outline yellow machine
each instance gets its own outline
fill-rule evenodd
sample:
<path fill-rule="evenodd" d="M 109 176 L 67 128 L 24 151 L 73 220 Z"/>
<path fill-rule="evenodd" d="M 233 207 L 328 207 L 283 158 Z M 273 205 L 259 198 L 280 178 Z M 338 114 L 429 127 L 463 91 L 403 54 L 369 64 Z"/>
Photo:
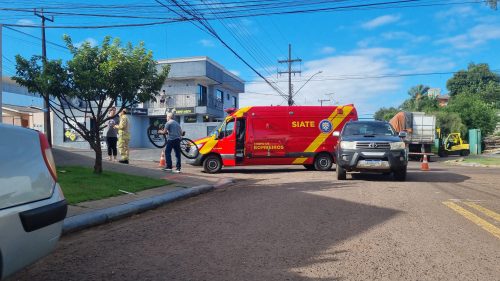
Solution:
<path fill-rule="evenodd" d="M 439 140 L 439 147 L 438 154 L 441 158 L 450 155 L 458 155 L 465 156 L 469 155 L 470 151 L 469 144 L 464 142 L 462 138 L 460 133 L 451 133 L 443 139 L 441 135 L 440 128 L 436 129 Z"/>

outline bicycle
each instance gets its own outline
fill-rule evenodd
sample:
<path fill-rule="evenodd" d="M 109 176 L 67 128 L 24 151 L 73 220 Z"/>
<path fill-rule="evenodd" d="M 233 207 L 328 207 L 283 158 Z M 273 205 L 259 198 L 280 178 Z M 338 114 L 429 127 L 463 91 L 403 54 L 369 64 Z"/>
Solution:
<path fill-rule="evenodd" d="M 160 148 L 164 148 L 167 143 L 166 134 L 159 133 L 159 131 L 163 130 L 164 125 L 156 122 L 148 127 L 147 132 L 148 138 L 152 144 L 156 147 Z M 183 137 L 181 138 L 180 145 L 182 155 L 189 159 L 194 159 L 198 156 L 199 152 L 198 148 L 194 141 L 188 138 L 184 138 L 185 131 L 182 134 Z"/>

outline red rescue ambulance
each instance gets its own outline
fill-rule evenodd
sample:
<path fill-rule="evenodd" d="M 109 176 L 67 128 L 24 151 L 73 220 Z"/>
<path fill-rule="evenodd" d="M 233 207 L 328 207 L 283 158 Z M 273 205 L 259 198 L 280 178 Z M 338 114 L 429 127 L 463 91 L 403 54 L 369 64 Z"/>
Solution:
<path fill-rule="evenodd" d="M 343 106 L 257 106 L 225 110 L 229 114 L 225 119 L 211 135 L 205 138 L 195 141 L 200 153 L 196 159 L 188 160 L 188 164 L 203 166 L 205 173 L 216 173 L 224 166 L 271 165 L 302 165 L 308 169 L 325 171 L 331 169 L 334 159 L 337 138 L 331 134 L 335 131 L 340 131 L 348 120 L 357 120 L 357 112 L 353 105 Z"/>

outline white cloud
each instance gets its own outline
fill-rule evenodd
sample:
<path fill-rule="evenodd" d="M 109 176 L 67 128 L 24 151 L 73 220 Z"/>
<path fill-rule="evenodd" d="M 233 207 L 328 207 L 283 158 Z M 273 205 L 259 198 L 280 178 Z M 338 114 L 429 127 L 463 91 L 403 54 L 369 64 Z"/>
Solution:
<path fill-rule="evenodd" d="M 387 106 L 387 99 L 396 104 L 400 101 L 391 97 L 401 91 L 403 79 L 398 77 L 381 79 L 368 78 L 396 72 L 390 66 L 390 54 L 396 54 L 400 52 L 389 49 L 380 48 L 374 49 L 358 50 L 349 54 L 329 57 L 305 63 L 302 75 L 294 84 L 296 91 L 304 84 L 306 80 L 319 71 L 323 71 L 303 87 L 294 99 L 298 105 L 319 105 L 318 99 L 330 99 L 341 104 L 347 104 L 354 103 L 360 113 L 373 113 L 382 105 Z M 247 92 L 240 95 L 240 106 L 253 105 L 286 105 L 285 99 L 281 97 L 265 83 L 247 83 L 246 88 Z M 285 78 L 278 84 L 281 89 L 287 92 L 287 82 Z M 269 77 L 272 81 L 275 77 Z M 253 82 L 260 82 L 260 79 Z"/>
<path fill-rule="evenodd" d="M 214 42 L 208 39 L 203 39 L 198 42 L 198 43 L 202 45 L 204 47 L 215 47 L 215 46 Z"/>
<path fill-rule="evenodd" d="M 93 47 L 97 45 L 98 43 L 96 39 L 89 37 L 82 41 L 78 42 L 74 44 L 76 47 L 80 47 L 86 42 L 90 43 L 90 46 Z"/>
<path fill-rule="evenodd" d="M 480 24 L 470 28 L 465 34 L 461 34 L 454 36 L 440 39 L 434 42 L 439 45 L 450 45 L 454 48 L 459 49 L 472 49 L 484 44 L 492 40 L 500 40 L 500 29 L 498 28 L 498 24 Z"/>
<path fill-rule="evenodd" d="M 398 22 L 402 16 L 398 15 L 383 15 L 385 16 L 380 16 L 374 19 L 369 21 L 362 24 L 363 29 L 372 29 L 385 25 L 392 23 Z"/>
<path fill-rule="evenodd" d="M 405 71 L 401 71 L 401 73 L 423 73 L 427 72 L 448 71 L 455 69 L 456 63 L 452 59 L 445 57 L 437 57 L 414 55 L 408 55 L 402 54 L 394 58 L 394 61 L 403 68 L 409 70 Z"/>
<path fill-rule="evenodd" d="M 412 34 L 408 32 L 398 31 L 393 31 L 391 32 L 385 32 L 380 35 L 376 36 L 367 37 L 358 41 L 357 46 L 362 49 L 366 49 L 371 48 L 378 46 L 384 45 L 387 41 L 396 40 L 403 41 L 403 43 L 412 44 L 420 43 L 431 40 L 426 36 L 419 36 Z"/>
<path fill-rule="evenodd" d="M 21 25 L 28 25 L 28 26 L 32 25 L 36 25 L 34 21 L 27 19 L 21 19 L 17 21 L 16 24 Z"/>
<path fill-rule="evenodd" d="M 420 43 L 425 41 L 429 39 L 427 36 L 418 36 L 410 33 L 408 32 L 399 31 L 395 32 L 386 32 L 382 34 L 382 37 L 387 40 L 402 40 L 413 43 Z"/>
<path fill-rule="evenodd" d="M 470 6 L 458 6 L 438 12 L 435 15 L 436 18 L 441 20 L 444 19 L 460 17 L 463 18 L 473 16 L 477 14 L 475 10 Z"/>
<path fill-rule="evenodd" d="M 237 34 L 237 35 L 245 37 L 249 37 L 253 35 L 258 34 L 259 30 L 258 31 L 258 26 L 254 24 L 254 21 L 247 19 L 243 18 L 241 19 L 235 20 L 234 22 L 226 24 L 229 29 L 231 29 L 232 32 Z"/>
<path fill-rule="evenodd" d="M 337 50 L 333 47 L 329 46 L 325 46 L 320 49 L 320 54 L 327 55 L 334 53 Z"/>

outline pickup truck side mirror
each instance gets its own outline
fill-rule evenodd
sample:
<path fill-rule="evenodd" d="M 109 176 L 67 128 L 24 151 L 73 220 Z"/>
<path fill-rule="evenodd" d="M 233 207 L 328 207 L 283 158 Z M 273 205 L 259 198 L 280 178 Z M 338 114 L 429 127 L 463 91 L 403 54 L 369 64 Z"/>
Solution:
<path fill-rule="evenodd" d="M 340 135 L 340 131 L 335 131 L 331 134 L 335 137 L 339 137 Z"/>
<path fill-rule="evenodd" d="M 407 136 L 407 132 L 401 131 L 402 132 L 398 132 L 400 133 L 398 134 L 400 138 L 406 138 Z"/>

